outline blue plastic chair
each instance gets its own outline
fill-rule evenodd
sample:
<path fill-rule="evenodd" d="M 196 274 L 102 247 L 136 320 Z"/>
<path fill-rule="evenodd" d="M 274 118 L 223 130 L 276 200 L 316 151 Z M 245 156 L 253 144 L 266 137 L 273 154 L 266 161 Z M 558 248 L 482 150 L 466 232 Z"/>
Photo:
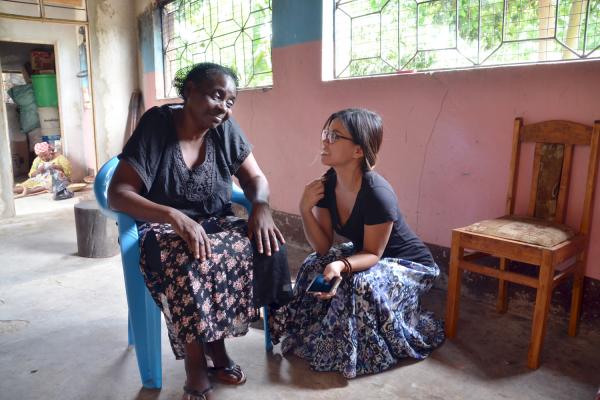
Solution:
<path fill-rule="evenodd" d="M 114 157 L 102 166 L 95 179 L 94 186 L 94 191 L 101 210 L 106 216 L 117 221 L 119 233 L 119 241 L 122 259 L 126 294 L 129 309 L 128 322 L 128 343 L 135 347 L 136 355 L 143 386 L 147 388 L 162 388 L 161 344 L 161 312 L 153 300 L 146 286 L 139 267 L 140 258 L 139 239 L 136 221 L 127 214 L 113 211 L 108 207 L 107 193 L 110 182 L 119 162 L 118 158 Z M 250 214 L 252 206 L 241 189 L 233 182 L 232 195 L 232 201 L 243 206 Z M 267 351 L 272 351 L 272 343 L 267 321 L 268 321 L 267 308 L 263 307 L 265 338 L 265 346 Z"/>

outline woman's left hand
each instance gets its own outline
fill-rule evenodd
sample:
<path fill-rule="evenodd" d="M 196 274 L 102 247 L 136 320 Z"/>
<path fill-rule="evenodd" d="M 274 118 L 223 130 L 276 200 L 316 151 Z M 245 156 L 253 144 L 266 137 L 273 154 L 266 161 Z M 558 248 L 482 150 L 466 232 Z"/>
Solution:
<path fill-rule="evenodd" d="M 330 282 L 335 278 L 341 279 L 341 271 L 343 270 L 344 266 L 343 262 L 339 261 L 334 261 L 334 262 L 327 264 L 323 272 L 324 279 L 328 282 Z M 335 296 L 337 290 L 334 290 L 330 292 L 324 292 L 316 293 L 315 295 L 318 299 L 323 300 L 328 300 Z"/>
<path fill-rule="evenodd" d="M 253 209 L 248 221 L 248 232 L 250 239 L 254 239 L 258 252 L 262 254 L 263 252 L 268 256 L 272 255 L 272 251 L 279 251 L 279 246 L 278 242 L 285 243 L 283 236 L 274 223 L 269 205 L 263 202 L 253 204 Z"/>

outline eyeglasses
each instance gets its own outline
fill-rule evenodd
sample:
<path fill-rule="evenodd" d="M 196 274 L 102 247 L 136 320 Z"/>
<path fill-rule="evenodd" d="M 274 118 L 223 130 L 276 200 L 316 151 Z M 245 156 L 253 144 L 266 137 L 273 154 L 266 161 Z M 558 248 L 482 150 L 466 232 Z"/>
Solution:
<path fill-rule="evenodd" d="M 339 134 L 334 131 L 333 131 L 325 129 L 321 132 L 321 139 L 322 141 L 326 141 L 330 144 L 333 144 L 340 139 L 344 139 L 353 142 L 355 141 L 351 138 L 346 137 Z"/>

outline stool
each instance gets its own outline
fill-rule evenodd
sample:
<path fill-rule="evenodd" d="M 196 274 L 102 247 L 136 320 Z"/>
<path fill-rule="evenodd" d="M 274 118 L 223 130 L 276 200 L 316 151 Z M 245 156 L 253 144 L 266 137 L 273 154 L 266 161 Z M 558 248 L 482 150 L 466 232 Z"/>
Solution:
<path fill-rule="evenodd" d="M 100 210 L 98 203 L 94 200 L 87 200 L 75 204 L 74 209 L 77 239 L 78 255 L 82 257 L 93 258 L 103 258 L 117 255 L 120 251 L 118 243 L 118 230 L 114 221 L 108 219 Z"/>

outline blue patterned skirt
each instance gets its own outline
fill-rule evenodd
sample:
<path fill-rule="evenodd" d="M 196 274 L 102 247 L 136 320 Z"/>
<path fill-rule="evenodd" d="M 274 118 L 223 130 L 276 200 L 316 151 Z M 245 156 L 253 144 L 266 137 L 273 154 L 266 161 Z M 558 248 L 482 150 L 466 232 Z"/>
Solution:
<path fill-rule="evenodd" d="M 274 343 L 282 342 L 282 353 L 291 352 L 309 361 L 312 369 L 319 371 L 339 371 L 347 378 L 380 372 L 389 368 L 404 358 L 424 359 L 444 341 L 443 324 L 430 313 L 421 309 L 419 296 L 428 291 L 439 274 L 439 268 L 395 258 L 383 258 L 374 266 L 343 280 L 336 293 L 335 297 L 327 301 L 319 300 L 305 291 L 315 275 L 322 272 L 327 264 L 341 258 L 350 256 L 354 251 L 351 243 L 333 247 L 325 257 L 313 253 L 306 258 L 299 272 L 294 290 L 294 298 L 288 305 L 272 313 L 269 321 Z"/>

